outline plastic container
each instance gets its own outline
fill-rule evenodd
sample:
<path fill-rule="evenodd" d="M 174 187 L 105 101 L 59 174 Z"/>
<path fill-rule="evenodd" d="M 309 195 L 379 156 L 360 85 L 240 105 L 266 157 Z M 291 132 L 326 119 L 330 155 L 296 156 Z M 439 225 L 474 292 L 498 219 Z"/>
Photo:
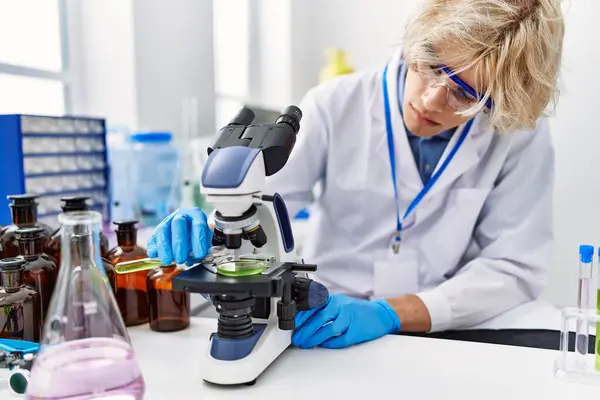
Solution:
<path fill-rule="evenodd" d="M 170 332 L 182 330 L 188 327 L 190 323 L 190 294 L 182 291 L 173 290 L 172 283 L 173 278 L 186 269 L 182 266 L 170 265 L 172 266 L 162 266 L 153 270 L 148 274 L 147 281 L 148 298 L 150 305 L 150 328 L 155 331 L 160 332 Z"/>
<path fill-rule="evenodd" d="M 600 336 L 596 333 L 600 332 L 600 313 L 596 310 L 581 310 L 574 308 L 563 308 L 561 315 L 562 324 L 561 331 L 560 354 L 554 365 L 554 371 L 555 377 L 565 381 L 600 385 Z M 589 341 L 587 351 L 583 350 L 577 345 L 582 326 L 584 327 L 585 333 L 591 336 L 595 334 L 597 338 Z"/>
<path fill-rule="evenodd" d="M 110 174 L 111 202 L 110 201 L 111 219 L 118 220 L 135 219 L 135 214 L 133 208 L 133 197 L 134 193 L 131 189 L 131 166 L 134 161 L 132 154 L 131 132 L 127 127 L 119 126 L 108 127 L 107 134 L 107 161 L 110 166 L 110 170 L 114 172 Z"/>
<path fill-rule="evenodd" d="M 325 52 L 327 62 L 325 66 L 321 69 L 320 74 L 320 82 L 324 82 L 339 76 L 349 74 L 354 72 L 353 66 L 349 66 L 347 54 L 344 50 L 336 48 L 328 48 Z"/>
<path fill-rule="evenodd" d="M 148 132 L 132 134 L 131 139 L 132 144 L 131 187 L 133 198 L 133 207 L 136 219 L 140 221 L 142 225 L 151 227 L 155 226 L 173 211 L 179 207 L 181 199 L 180 171 L 181 159 L 178 149 L 172 142 L 172 134 L 168 132 Z"/>

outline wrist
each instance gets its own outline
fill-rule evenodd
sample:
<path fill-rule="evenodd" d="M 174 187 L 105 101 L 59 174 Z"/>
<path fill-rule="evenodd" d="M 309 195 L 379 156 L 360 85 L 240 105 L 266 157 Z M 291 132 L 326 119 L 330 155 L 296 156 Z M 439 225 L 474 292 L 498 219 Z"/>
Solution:
<path fill-rule="evenodd" d="M 401 321 L 398 315 L 389 303 L 385 300 L 375 300 L 375 302 L 379 304 L 383 310 L 384 314 L 383 318 L 389 320 L 389 331 L 386 333 L 395 334 L 401 332 Z"/>
<path fill-rule="evenodd" d="M 407 332 L 418 332 L 420 333 L 429 332 L 431 328 L 431 317 L 427 308 L 422 300 L 418 296 L 411 294 L 395 298 L 391 298 L 386 300 L 401 322 L 402 331 Z"/>

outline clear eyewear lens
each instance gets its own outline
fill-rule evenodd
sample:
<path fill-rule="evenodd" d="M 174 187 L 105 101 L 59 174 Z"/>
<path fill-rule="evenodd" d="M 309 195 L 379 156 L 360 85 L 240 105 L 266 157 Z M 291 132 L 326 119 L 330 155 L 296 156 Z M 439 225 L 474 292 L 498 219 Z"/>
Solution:
<path fill-rule="evenodd" d="M 467 99 L 455 89 L 452 88 L 448 83 L 444 81 L 446 75 L 440 76 L 431 71 L 419 69 L 419 74 L 430 88 L 446 87 L 446 103 L 452 108 L 460 112 L 467 110 L 474 104 L 475 100 Z"/>

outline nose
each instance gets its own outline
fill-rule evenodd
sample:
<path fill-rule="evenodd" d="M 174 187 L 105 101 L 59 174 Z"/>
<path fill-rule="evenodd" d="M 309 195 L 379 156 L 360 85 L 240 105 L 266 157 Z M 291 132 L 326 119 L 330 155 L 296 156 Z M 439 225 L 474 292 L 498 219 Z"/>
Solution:
<path fill-rule="evenodd" d="M 448 87 L 441 85 L 443 86 L 431 87 L 427 88 L 422 97 L 423 106 L 429 111 L 436 112 L 444 112 L 446 105 L 446 98 Z"/>

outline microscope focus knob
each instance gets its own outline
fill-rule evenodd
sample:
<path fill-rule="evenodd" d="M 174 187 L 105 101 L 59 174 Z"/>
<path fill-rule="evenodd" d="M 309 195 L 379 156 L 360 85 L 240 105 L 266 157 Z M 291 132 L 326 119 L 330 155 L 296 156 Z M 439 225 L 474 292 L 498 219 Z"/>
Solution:
<path fill-rule="evenodd" d="M 311 279 L 302 277 L 296 277 L 292 287 L 293 297 L 296 302 L 297 310 L 300 311 L 304 311 L 318 308 L 326 304 L 329 297 L 328 289 L 322 284 Z"/>

